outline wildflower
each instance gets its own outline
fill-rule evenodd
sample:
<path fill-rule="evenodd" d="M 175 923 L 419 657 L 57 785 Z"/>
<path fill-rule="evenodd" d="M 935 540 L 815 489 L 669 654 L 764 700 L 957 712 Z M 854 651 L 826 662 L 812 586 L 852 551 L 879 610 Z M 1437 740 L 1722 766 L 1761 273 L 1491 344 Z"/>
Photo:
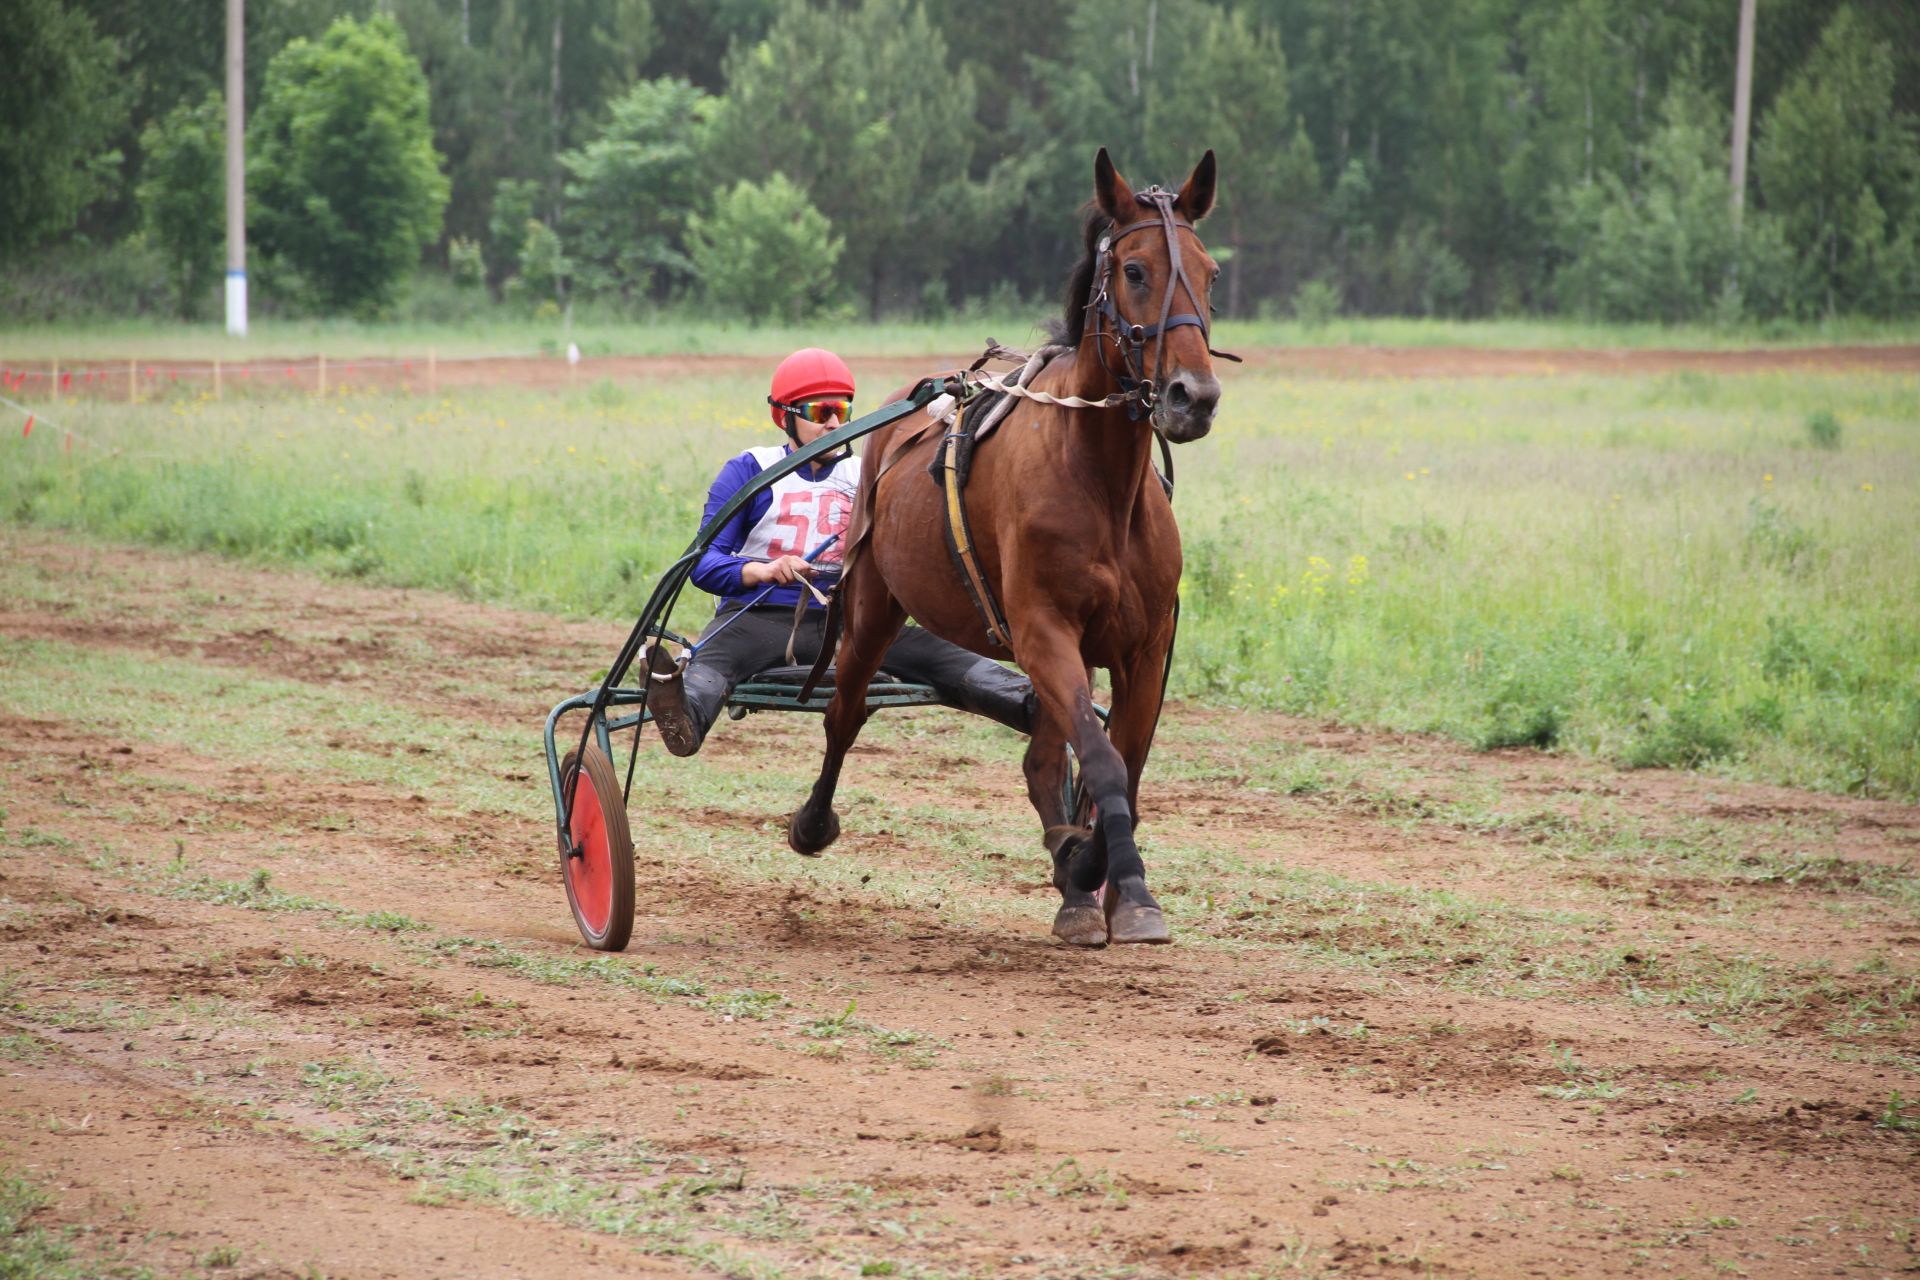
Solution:
<path fill-rule="evenodd" d="M 1767 473 L 1763 475 L 1763 484 L 1770 485 L 1773 483 L 1774 478 L 1772 473 Z"/>
<path fill-rule="evenodd" d="M 1866 482 L 1861 485 L 1861 490 L 1864 492 L 1872 492 L 1874 487 L 1871 482 Z"/>

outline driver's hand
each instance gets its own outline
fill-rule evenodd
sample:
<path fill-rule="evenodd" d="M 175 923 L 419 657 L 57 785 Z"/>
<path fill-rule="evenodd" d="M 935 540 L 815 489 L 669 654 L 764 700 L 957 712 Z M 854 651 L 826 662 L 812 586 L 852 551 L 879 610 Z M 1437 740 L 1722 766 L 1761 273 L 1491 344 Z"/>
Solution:
<path fill-rule="evenodd" d="M 759 586 L 771 583 L 791 584 L 803 578 L 812 578 L 818 571 L 815 565 L 796 555 L 786 555 L 765 563 L 750 563 L 742 568 L 742 581 L 745 586 Z"/>

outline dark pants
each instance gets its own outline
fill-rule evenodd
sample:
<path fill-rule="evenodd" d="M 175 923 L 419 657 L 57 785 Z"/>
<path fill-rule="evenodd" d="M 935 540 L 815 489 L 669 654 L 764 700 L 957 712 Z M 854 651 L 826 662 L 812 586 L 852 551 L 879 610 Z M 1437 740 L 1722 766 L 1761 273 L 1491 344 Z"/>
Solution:
<path fill-rule="evenodd" d="M 689 715 L 702 738 L 714 722 L 732 691 L 740 682 L 768 668 L 784 665 L 790 635 L 796 664 L 810 665 L 817 659 L 823 639 L 825 610 L 809 609 L 794 632 L 794 610 L 787 606 L 764 606 L 719 614 L 706 630 L 711 634 L 724 623 L 726 628 L 701 645 L 684 673 L 685 698 Z M 945 702 L 993 719 L 1023 733 L 1031 732 L 1034 703 L 1029 680 L 995 662 L 970 652 L 914 626 L 906 626 L 884 657 L 881 669 L 902 680 L 931 686 Z"/>

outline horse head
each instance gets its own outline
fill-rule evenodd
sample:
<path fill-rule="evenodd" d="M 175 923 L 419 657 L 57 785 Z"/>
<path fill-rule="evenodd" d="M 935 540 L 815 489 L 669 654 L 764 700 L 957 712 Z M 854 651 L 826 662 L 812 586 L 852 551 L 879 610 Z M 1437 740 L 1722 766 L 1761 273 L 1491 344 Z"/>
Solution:
<path fill-rule="evenodd" d="M 1214 207 L 1217 161 L 1208 149 L 1176 195 L 1153 185 L 1143 192 L 1133 192 L 1102 147 L 1096 158 L 1094 210 L 1089 249 L 1093 250 L 1084 329 L 1100 347 L 1100 358 L 1124 389 L 1150 382 L 1151 425 L 1173 443 L 1189 442 L 1207 435 L 1221 394 L 1209 344 L 1211 322 L 1210 293 L 1219 269 L 1193 229 Z"/>

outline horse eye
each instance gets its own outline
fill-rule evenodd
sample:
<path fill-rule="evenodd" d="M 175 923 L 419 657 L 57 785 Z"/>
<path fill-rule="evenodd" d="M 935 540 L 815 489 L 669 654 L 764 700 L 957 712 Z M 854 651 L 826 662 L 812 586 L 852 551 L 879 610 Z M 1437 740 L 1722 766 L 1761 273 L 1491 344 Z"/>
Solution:
<path fill-rule="evenodd" d="M 1124 274 L 1129 282 L 1137 285 L 1145 282 L 1145 273 L 1138 263 L 1127 263 L 1124 268 Z"/>

